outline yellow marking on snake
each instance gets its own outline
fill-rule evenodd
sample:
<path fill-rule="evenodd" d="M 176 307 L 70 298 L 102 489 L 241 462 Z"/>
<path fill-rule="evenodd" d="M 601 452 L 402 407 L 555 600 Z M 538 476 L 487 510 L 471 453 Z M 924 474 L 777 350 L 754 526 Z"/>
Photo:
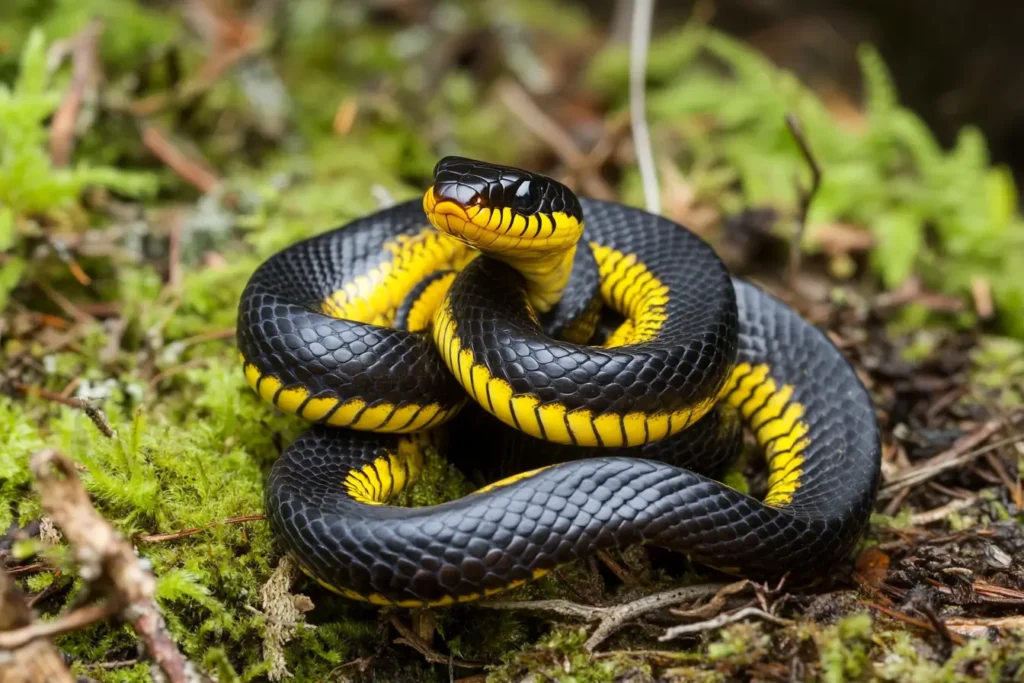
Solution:
<path fill-rule="evenodd" d="M 447 301 L 438 308 L 434 318 L 433 334 L 435 343 L 448 367 L 460 384 L 478 404 L 506 424 L 536 437 L 563 444 L 613 447 L 643 445 L 656 435 L 666 436 L 678 433 L 703 416 L 715 402 L 714 396 L 675 412 L 651 414 L 632 412 L 624 415 L 612 414 L 595 415 L 588 409 L 570 410 L 562 403 L 541 404 L 538 398 L 529 394 L 515 394 L 507 380 L 493 376 L 484 364 L 476 362 L 471 349 L 463 348 L 456 334 L 456 324 Z"/>
<path fill-rule="evenodd" d="M 395 311 L 407 295 L 421 280 L 435 271 L 449 269 L 458 270 L 478 255 L 463 244 L 442 233 L 425 226 L 421 232 L 409 235 L 400 235 L 383 245 L 382 251 L 391 255 L 390 260 L 386 260 L 362 275 L 356 276 L 324 299 L 321 304 L 322 313 L 330 316 L 370 324 L 388 326 L 393 323 Z"/>
<path fill-rule="evenodd" d="M 412 305 L 408 314 L 406 328 L 412 332 L 417 332 L 425 330 L 430 326 L 435 312 L 442 302 L 456 276 L 454 271 L 438 278 L 425 287 L 423 291 Z"/>
<path fill-rule="evenodd" d="M 768 489 L 764 502 L 769 505 L 784 506 L 791 503 L 794 493 L 801 485 L 803 454 L 809 442 L 809 427 L 803 419 L 805 407 L 793 399 L 794 386 L 786 385 L 779 386 L 770 376 L 769 365 L 742 363 L 735 367 L 720 394 L 728 404 L 736 409 L 755 435 L 757 441 L 764 449 L 769 468 Z"/>
<path fill-rule="evenodd" d="M 422 450 L 429 437 L 425 435 L 415 435 L 398 441 L 397 452 L 388 452 L 359 468 L 350 470 L 341 484 L 354 500 L 369 505 L 385 505 L 395 496 L 400 494 L 417 481 L 422 471 Z"/>
<path fill-rule="evenodd" d="M 308 421 L 319 422 L 326 418 L 326 424 L 360 430 L 384 433 L 406 433 L 418 431 L 429 425 L 440 425 L 461 409 L 461 404 L 447 409 L 438 404 L 421 404 L 409 403 L 398 406 L 388 403 L 367 407 L 364 400 L 352 399 L 343 403 L 338 398 L 311 398 L 309 390 L 300 386 L 283 388 L 281 381 L 272 375 L 260 373 L 256 366 L 247 362 L 242 356 L 243 370 L 248 384 L 263 399 L 283 412 L 296 415 Z"/>
<path fill-rule="evenodd" d="M 477 489 L 474 493 L 484 493 L 499 488 L 504 487 L 524 479 L 530 478 L 551 466 L 547 466 L 515 474 Z"/>
<path fill-rule="evenodd" d="M 657 335 L 667 317 L 666 308 L 669 302 L 669 289 L 633 254 L 627 254 L 596 243 L 590 244 L 599 268 L 601 295 L 607 303 L 628 319 L 628 324 L 620 325 L 605 346 L 618 346 L 649 341 Z"/>

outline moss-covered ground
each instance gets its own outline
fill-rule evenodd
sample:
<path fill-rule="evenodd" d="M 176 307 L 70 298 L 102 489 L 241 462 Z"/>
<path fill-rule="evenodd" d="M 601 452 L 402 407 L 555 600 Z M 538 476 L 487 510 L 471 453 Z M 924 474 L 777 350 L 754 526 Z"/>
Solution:
<path fill-rule="evenodd" d="M 797 592 L 778 603 L 779 623 L 752 618 L 663 644 L 655 636 L 680 620 L 664 613 L 619 631 L 591 656 L 582 650 L 588 630 L 565 618 L 464 606 L 422 615 L 352 604 L 300 578 L 289 589 L 303 600 L 265 588 L 282 556 L 259 516 L 266 468 L 305 425 L 270 410 L 246 387 L 232 342 L 238 295 L 256 264 L 285 245 L 422 191 L 437 157 L 452 153 L 529 166 L 562 177 L 583 192 L 643 203 L 634 154 L 623 120 L 628 86 L 628 53 L 577 6 L 530 1 L 355 3 L 308 0 L 258 4 L 248 13 L 228 2 L 138 3 L 127 0 L 5 0 L 0 6 L 0 347 L 4 377 L 0 412 L 0 555 L 45 620 L 74 604 L 81 587 L 57 537 L 43 525 L 27 464 L 36 449 L 57 447 L 75 459 L 100 512 L 136 543 L 158 578 L 158 598 L 182 651 L 220 681 L 267 680 L 285 668 L 297 680 L 478 680 L 647 681 L 651 680 L 1008 681 L 1024 677 L 1024 536 L 1020 478 L 1024 463 L 1018 418 L 1024 395 L 1024 228 L 1012 175 L 990 162 L 982 134 L 966 128 L 952 149 L 941 149 L 917 115 L 901 107 L 882 60 L 868 45 L 860 50 L 865 95 L 843 104 L 811 90 L 745 45 L 695 21 L 660 32 L 650 52 L 649 107 L 666 214 L 700 231 L 738 271 L 757 278 L 832 332 L 875 394 L 885 430 L 887 482 L 995 420 L 989 450 L 914 486 L 882 492 L 876 521 L 854 560 L 817 592 Z M 680 558 L 632 550 L 566 568 L 512 596 L 605 605 L 712 575 Z M 128 625 L 103 623 L 56 638 L 77 675 L 100 681 L 151 680 Z M 800 278 L 783 287 L 784 254 L 811 174 L 784 120 L 789 111 L 798 115 L 825 177 L 807 218 Z M 418 506 L 456 497 L 470 488 L 436 453 L 411 501 Z M 397 640 L 392 617 L 412 625 L 437 652 L 484 669 L 433 663 Z M 107 438 L 71 399 L 83 399 L 101 410 L 115 436 Z M 282 623 L 276 599 L 302 606 L 296 627 Z M 101 19 L 94 47 L 86 27 Z"/>

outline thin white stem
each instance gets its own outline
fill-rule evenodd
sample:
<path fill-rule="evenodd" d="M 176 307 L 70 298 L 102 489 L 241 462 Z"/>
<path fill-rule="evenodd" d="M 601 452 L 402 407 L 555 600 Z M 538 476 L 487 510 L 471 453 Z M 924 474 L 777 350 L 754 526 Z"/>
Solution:
<path fill-rule="evenodd" d="M 632 132 L 645 198 L 645 204 L 648 211 L 658 215 L 661 211 L 659 187 L 649 130 L 646 118 L 645 99 L 645 80 L 651 29 L 653 18 L 654 0 L 634 0 L 630 45 L 630 108 Z"/>

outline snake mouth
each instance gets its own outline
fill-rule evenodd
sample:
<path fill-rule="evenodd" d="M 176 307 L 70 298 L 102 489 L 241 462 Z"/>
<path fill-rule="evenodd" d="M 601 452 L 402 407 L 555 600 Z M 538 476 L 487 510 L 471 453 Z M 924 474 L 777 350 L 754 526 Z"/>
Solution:
<path fill-rule="evenodd" d="M 493 242 L 499 235 L 489 237 L 485 232 L 487 225 L 480 225 L 472 219 L 479 211 L 481 204 L 478 199 L 473 205 L 465 206 L 454 200 L 439 197 L 432 186 L 424 195 L 424 210 L 431 224 L 438 230 L 463 243 L 474 247 L 483 248 L 489 241 Z"/>
<path fill-rule="evenodd" d="M 458 193 L 452 188 L 433 185 L 424 194 L 423 207 L 429 221 L 438 230 L 467 245 L 484 252 L 528 257 L 532 254 L 545 256 L 573 248 L 582 236 L 583 224 L 576 216 L 561 212 L 540 212 L 529 215 L 520 214 L 508 206 L 489 206 L 479 194 Z"/>

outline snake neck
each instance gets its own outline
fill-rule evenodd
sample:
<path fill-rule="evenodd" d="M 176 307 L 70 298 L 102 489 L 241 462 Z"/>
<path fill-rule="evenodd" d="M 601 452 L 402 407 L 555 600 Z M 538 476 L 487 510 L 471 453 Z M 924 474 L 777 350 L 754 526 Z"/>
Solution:
<path fill-rule="evenodd" d="M 502 253 L 491 253 L 490 256 L 511 266 L 521 274 L 525 281 L 527 297 L 530 303 L 539 314 L 547 313 L 559 302 L 570 279 L 577 246 L 573 245 L 567 249 L 545 253 L 517 254 L 508 252 Z"/>

